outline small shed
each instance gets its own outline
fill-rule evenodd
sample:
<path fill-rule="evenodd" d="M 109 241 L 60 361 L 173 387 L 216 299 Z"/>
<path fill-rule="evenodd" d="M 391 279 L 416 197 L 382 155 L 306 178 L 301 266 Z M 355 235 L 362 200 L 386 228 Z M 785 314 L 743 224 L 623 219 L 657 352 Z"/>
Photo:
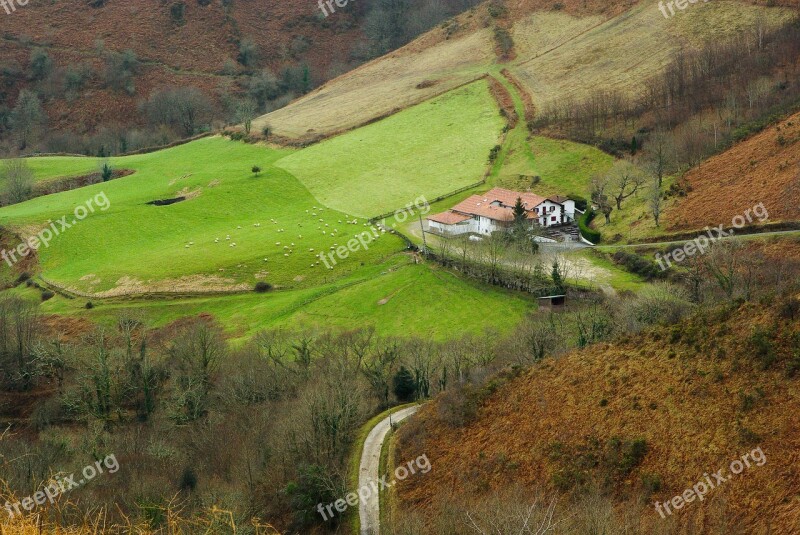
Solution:
<path fill-rule="evenodd" d="M 566 295 L 554 295 L 552 296 L 539 297 L 539 310 L 559 311 L 564 309 L 566 305 Z"/>

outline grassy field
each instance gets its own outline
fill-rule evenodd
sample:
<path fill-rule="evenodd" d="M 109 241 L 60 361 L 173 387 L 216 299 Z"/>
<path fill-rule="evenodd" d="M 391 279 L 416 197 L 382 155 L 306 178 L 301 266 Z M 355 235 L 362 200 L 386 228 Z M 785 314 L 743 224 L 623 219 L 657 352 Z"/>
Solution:
<path fill-rule="evenodd" d="M 607 171 L 613 164 L 615 158 L 593 147 L 564 140 L 559 140 L 536 136 L 524 145 L 520 145 L 509 157 L 506 165 L 498 176 L 497 185 L 521 191 L 529 189 L 533 192 L 542 195 L 579 195 L 588 199 L 590 179 L 593 175 Z M 520 174 L 526 177 L 540 177 L 540 182 L 531 185 L 531 178 L 521 178 Z"/>
<path fill-rule="evenodd" d="M 490 150 L 499 140 L 503 122 L 485 81 L 480 81 L 399 113 L 381 121 L 323 142 L 288 156 L 275 164 L 296 176 L 320 202 L 332 208 L 365 217 L 378 215 L 401 207 L 423 195 L 430 199 L 482 179 Z"/>
<path fill-rule="evenodd" d="M 304 139 L 321 135 L 329 135 L 360 126 L 374 119 L 419 103 L 480 77 L 494 58 L 492 35 L 488 28 L 446 40 L 437 35 L 428 35 L 398 51 L 364 65 L 330 82 L 297 100 L 287 107 L 277 110 L 254 121 L 254 130 L 258 132 L 268 125 L 276 135 L 294 139 Z M 432 34 L 440 34 L 442 30 L 434 29 Z"/>
<path fill-rule="evenodd" d="M 325 209 L 293 176 L 272 164 L 289 153 L 230 141 L 221 138 L 207 138 L 174 148 L 150 154 L 110 159 L 113 167 L 135 169 L 136 174 L 106 183 L 36 199 L 0 210 L 0 224 L 13 226 L 28 235 L 50 220 L 57 220 L 91 198 L 104 193 L 111 207 L 105 211 L 96 211 L 55 238 L 48 248 L 38 251 L 43 276 L 73 290 L 105 296 L 150 292 L 250 289 L 256 281 L 262 280 L 277 286 L 311 286 L 329 281 L 366 263 L 373 263 L 402 248 L 402 242 L 393 236 L 381 235 L 365 250 L 358 251 L 329 270 L 316 257 L 368 228 L 362 219 L 353 224 L 354 216 Z M 47 158 L 33 163 L 41 180 L 52 174 L 96 167 L 99 162 L 81 158 Z M 186 201 L 166 206 L 146 205 L 149 201 L 171 198 L 186 195 Z M 264 169 L 259 177 L 250 172 L 253 164 Z"/>
<path fill-rule="evenodd" d="M 505 332 L 517 324 L 526 312 L 535 308 L 533 300 L 523 295 L 466 281 L 431 265 L 413 264 L 407 255 L 399 255 L 382 264 L 364 268 L 349 277 L 315 288 L 281 291 L 263 295 L 254 293 L 224 296 L 151 300 L 114 299 L 97 303 L 93 310 L 84 310 L 85 300 L 69 299 L 58 296 L 43 304 L 43 313 L 84 316 L 101 324 L 112 325 L 119 314 L 125 311 L 141 311 L 153 327 L 160 327 L 183 317 L 206 313 L 215 316 L 233 339 L 244 341 L 262 329 L 271 328 L 350 329 L 373 326 L 381 336 L 400 336 L 423 335 L 439 341 L 469 333 L 479 333 L 489 329 Z M 478 309 L 503 310 L 498 314 L 486 315 L 473 313 Z M 26 290 L 33 299 L 39 296 Z"/>

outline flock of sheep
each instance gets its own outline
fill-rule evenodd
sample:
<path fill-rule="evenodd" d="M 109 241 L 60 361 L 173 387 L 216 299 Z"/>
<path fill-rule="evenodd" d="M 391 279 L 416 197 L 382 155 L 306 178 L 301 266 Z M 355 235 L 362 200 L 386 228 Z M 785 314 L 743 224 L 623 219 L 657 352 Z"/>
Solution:
<path fill-rule="evenodd" d="M 335 228 L 331 229 L 329 223 L 326 223 L 323 218 L 318 216 L 324 212 L 325 208 L 313 206 L 312 209 L 307 209 L 306 212 L 310 217 L 318 219 L 319 224 L 317 228 L 323 235 L 335 238 L 339 235 L 339 229 Z M 284 245 L 279 241 L 275 243 L 276 247 L 283 247 L 283 256 L 287 258 L 293 254 L 296 245 L 293 241 L 288 245 Z M 319 266 L 323 253 L 315 252 L 315 248 L 309 248 L 308 252 L 314 255 L 315 260 L 309 266 L 313 268 Z M 215 238 L 214 243 L 218 244 L 220 243 L 229 242 L 229 247 L 233 248 L 237 247 L 236 241 L 232 241 L 231 235 L 227 234 L 224 240 L 220 238 Z M 351 219 L 347 215 L 345 220 L 338 220 L 338 224 L 358 225 L 358 218 Z M 185 245 L 186 250 L 193 247 L 195 243 L 192 240 Z M 270 220 L 273 225 L 279 225 L 277 219 L 271 218 Z M 385 233 L 384 229 L 375 229 L 375 234 Z M 329 249 L 333 251 L 338 247 L 338 243 L 334 243 Z M 278 228 L 277 233 L 285 233 L 285 228 Z M 258 228 L 263 225 L 260 223 L 254 223 L 253 227 Z M 303 239 L 303 235 L 298 233 L 297 240 Z M 362 225 L 367 227 L 371 225 L 366 222 Z M 241 230 L 243 226 L 239 225 L 236 230 Z M 263 262 L 268 262 L 269 258 L 265 257 Z M 327 269 L 334 269 L 330 265 Z"/>

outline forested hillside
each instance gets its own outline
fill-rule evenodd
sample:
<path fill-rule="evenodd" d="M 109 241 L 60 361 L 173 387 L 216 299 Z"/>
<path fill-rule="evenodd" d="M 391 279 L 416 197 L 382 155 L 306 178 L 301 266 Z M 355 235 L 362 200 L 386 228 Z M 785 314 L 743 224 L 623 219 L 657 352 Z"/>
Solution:
<path fill-rule="evenodd" d="M 206 131 L 214 124 L 235 123 L 280 107 L 318 85 L 403 44 L 447 18 L 476 4 L 478 0 L 380 0 L 373 2 L 352 2 L 332 13 L 313 2 L 259 2 L 248 0 L 180 0 L 165 2 L 99 0 L 90 2 L 40 2 L 35 0 L 9 14 L 3 13 L 0 35 L 5 53 L 0 60 L 0 151 L 7 154 L 37 151 L 83 153 L 106 155 L 138 149 Z"/>

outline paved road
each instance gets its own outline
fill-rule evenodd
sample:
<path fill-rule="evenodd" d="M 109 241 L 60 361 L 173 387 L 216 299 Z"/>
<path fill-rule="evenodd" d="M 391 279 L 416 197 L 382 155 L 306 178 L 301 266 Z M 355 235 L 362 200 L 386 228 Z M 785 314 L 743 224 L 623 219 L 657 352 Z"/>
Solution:
<path fill-rule="evenodd" d="M 379 478 L 379 469 L 381 453 L 383 445 L 390 428 L 390 418 L 388 417 L 379 423 L 370 431 L 364 444 L 359 471 L 359 489 L 369 487 L 371 482 L 377 482 Z M 379 494 L 371 493 L 368 499 L 359 501 L 360 535 L 380 535 L 380 509 Z M 391 415 L 391 423 L 397 423 L 414 414 L 421 407 L 418 405 L 398 411 Z"/>
<path fill-rule="evenodd" d="M 601 250 L 627 248 L 650 247 L 661 247 L 673 245 L 681 245 L 695 238 L 688 238 L 684 240 L 655 242 L 651 243 L 623 244 L 619 245 L 606 245 L 602 243 L 596 247 Z M 717 239 L 726 240 L 757 239 L 763 237 L 767 237 L 796 234 L 800 235 L 800 231 L 796 230 L 788 230 L 786 231 L 776 231 L 757 233 L 737 234 L 730 236 L 726 236 Z M 697 232 L 696 238 L 702 235 L 707 236 L 706 232 Z M 726 233 L 729 230 L 725 229 Z"/>

